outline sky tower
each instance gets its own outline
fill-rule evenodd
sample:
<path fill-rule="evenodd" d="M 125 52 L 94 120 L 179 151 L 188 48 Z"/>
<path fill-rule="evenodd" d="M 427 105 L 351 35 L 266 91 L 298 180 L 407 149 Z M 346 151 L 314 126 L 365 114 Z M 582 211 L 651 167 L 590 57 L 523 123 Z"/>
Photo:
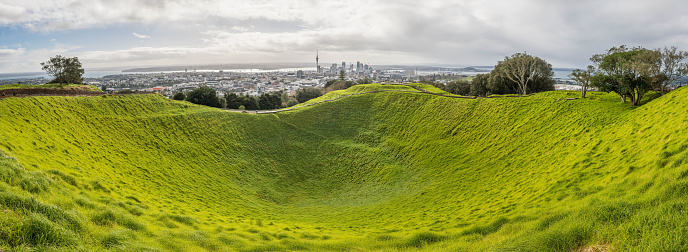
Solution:
<path fill-rule="evenodd" d="M 316 50 L 316 62 L 317 70 L 316 68 L 317 73 L 318 73 L 322 72 L 320 71 L 319 60 L 318 50 Z"/>

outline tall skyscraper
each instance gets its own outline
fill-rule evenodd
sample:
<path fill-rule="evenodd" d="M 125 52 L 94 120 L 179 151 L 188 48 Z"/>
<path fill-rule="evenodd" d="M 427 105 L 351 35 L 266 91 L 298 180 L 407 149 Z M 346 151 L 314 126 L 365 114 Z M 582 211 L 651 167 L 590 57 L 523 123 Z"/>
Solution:
<path fill-rule="evenodd" d="M 346 63 L 344 62 L 342 62 L 341 69 L 342 70 L 346 71 Z"/>
<path fill-rule="evenodd" d="M 316 50 L 316 62 L 317 70 L 316 68 L 317 73 L 321 73 L 320 67 L 319 64 L 319 59 L 318 50 Z"/>

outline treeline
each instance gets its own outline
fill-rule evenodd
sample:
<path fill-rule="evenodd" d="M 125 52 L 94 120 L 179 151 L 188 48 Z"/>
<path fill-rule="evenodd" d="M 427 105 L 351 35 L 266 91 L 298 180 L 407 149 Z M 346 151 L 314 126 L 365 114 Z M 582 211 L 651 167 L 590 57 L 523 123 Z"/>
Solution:
<path fill-rule="evenodd" d="M 201 86 L 187 93 L 177 93 L 173 95 L 173 100 L 183 100 L 198 104 L 212 107 L 233 109 L 250 110 L 266 110 L 277 109 L 292 106 L 298 104 L 297 100 L 284 92 L 264 93 L 259 96 L 239 95 L 235 93 L 225 93 L 222 98 L 218 97 L 216 90 L 207 86 Z"/>
<path fill-rule="evenodd" d="M 284 108 L 293 106 L 321 96 L 328 92 L 337 90 L 346 89 L 354 85 L 372 83 L 372 80 L 366 78 L 355 81 L 345 81 L 340 76 L 340 79 L 328 81 L 323 88 L 308 87 L 297 90 L 294 96 L 290 97 L 287 93 L 281 91 L 270 93 L 264 93 L 259 96 L 253 96 L 245 95 L 241 96 L 234 93 L 225 93 L 222 98 L 218 97 L 215 89 L 207 86 L 201 86 L 188 93 L 177 93 L 173 95 L 173 100 L 183 100 L 202 105 L 220 108 L 247 110 L 268 110 Z"/>
<path fill-rule="evenodd" d="M 623 45 L 619 47 L 612 47 L 604 53 L 594 55 L 589 59 L 594 63 L 584 70 L 576 69 L 569 76 L 582 86 L 581 98 L 584 98 L 588 87 L 595 87 L 602 91 L 617 93 L 623 102 L 629 101 L 633 105 L 639 105 L 644 95 L 651 91 L 664 95 L 668 90 L 670 84 L 688 74 L 688 64 L 682 61 L 688 58 L 688 52 L 678 50 L 675 46 L 652 50 L 641 47 L 630 48 Z"/>
<path fill-rule="evenodd" d="M 471 80 L 460 80 L 449 82 L 446 84 L 421 80 L 421 82 L 432 85 L 453 94 L 472 96 L 488 96 L 494 94 L 524 94 L 554 90 L 554 73 L 551 65 L 541 58 L 523 53 L 517 53 L 500 61 L 490 73 L 486 74 L 479 74 Z"/>

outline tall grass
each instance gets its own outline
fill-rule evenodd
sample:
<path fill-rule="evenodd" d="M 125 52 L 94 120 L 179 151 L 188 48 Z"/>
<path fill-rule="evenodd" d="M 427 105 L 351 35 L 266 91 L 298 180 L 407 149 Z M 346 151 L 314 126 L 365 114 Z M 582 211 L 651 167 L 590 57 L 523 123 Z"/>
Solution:
<path fill-rule="evenodd" d="M 112 250 L 369 251 L 486 251 L 490 250 L 565 251 L 601 246 L 625 250 L 688 250 L 684 227 L 688 226 L 686 211 L 688 139 L 686 99 L 688 90 L 680 89 L 636 108 L 618 102 L 616 95 L 592 92 L 587 99 L 566 100 L 579 95 L 573 92 L 548 92 L 520 98 L 458 99 L 411 92 L 388 91 L 369 94 L 365 91 L 394 90 L 413 91 L 412 87 L 375 84 L 356 86 L 329 96 L 357 95 L 294 110 L 264 115 L 240 114 L 169 100 L 159 95 L 6 99 L 0 101 L 0 153 L 0 204 L 0 249 Z M 439 94 L 432 86 L 419 86 Z"/>

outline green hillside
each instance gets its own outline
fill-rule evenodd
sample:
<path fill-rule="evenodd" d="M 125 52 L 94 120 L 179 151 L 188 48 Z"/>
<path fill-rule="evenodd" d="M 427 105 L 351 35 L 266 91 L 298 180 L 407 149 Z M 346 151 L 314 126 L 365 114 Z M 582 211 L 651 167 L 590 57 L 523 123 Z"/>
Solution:
<path fill-rule="evenodd" d="M 75 89 L 81 89 L 93 91 L 102 91 L 95 86 L 91 85 L 75 84 L 64 84 L 63 87 L 60 87 L 61 84 L 55 83 L 51 84 L 41 84 L 37 85 L 31 84 L 10 84 L 0 85 L 0 90 L 11 89 L 57 89 L 55 88 L 68 89 L 70 88 Z"/>
<path fill-rule="evenodd" d="M 587 99 L 566 100 L 580 95 L 575 92 L 548 92 L 520 98 L 460 99 L 415 92 L 406 86 L 372 84 L 356 86 L 320 99 L 326 100 L 369 91 L 402 90 L 361 94 L 274 114 L 241 114 L 170 100 L 158 95 L 119 96 L 8 98 L 0 102 L 0 250 L 125 251 L 574 251 L 688 251 L 688 131 L 688 89 L 679 89 L 636 108 L 620 103 L 617 95 L 592 92 Z M 420 86 L 428 91 L 440 93 L 428 85 Z"/>

